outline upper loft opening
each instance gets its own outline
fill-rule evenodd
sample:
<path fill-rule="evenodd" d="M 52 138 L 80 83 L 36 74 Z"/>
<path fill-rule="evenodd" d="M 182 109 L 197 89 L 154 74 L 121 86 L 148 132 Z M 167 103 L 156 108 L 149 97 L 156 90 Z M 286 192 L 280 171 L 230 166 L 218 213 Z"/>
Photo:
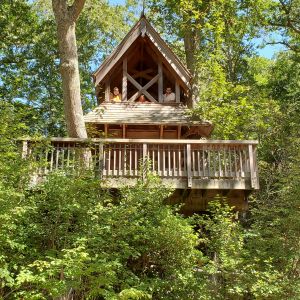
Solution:
<path fill-rule="evenodd" d="M 154 29 L 147 20 L 143 17 L 132 29 L 120 44 L 108 58 L 103 63 L 93 75 L 96 88 L 96 92 L 98 103 L 114 101 L 119 102 L 123 101 L 136 102 L 151 102 L 170 105 L 186 104 L 189 91 L 189 82 L 191 77 L 188 71 Z M 116 92 L 115 88 L 119 89 Z"/>

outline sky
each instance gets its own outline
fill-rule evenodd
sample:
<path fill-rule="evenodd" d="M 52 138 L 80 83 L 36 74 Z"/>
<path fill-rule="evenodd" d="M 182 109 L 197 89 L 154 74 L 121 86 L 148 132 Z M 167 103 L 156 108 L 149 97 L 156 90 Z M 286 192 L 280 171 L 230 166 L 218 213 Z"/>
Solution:
<path fill-rule="evenodd" d="M 258 54 L 264 57 L 271 59 L 278 51 L 283 50 L 283 47 L 279 45 L 266 45 L 265 47 L 261 48 L 260 45 L 262 44 L 262 40 L 260 39 L 256 39 L 255 42 L 256 47 L 257 45 L 257 50 Z M 124 5 L 126 1 L 127 0 L 109 0 L 109 3 L 115 5 Z M 141 0 L 140 0 L 141 2 L 143 1 Z"/>

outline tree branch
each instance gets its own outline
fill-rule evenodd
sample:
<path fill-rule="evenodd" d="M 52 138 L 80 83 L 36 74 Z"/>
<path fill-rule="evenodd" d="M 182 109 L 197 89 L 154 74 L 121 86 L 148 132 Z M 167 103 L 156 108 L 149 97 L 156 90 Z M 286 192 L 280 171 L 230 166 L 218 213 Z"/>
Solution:
<path fill-rule="evenodd" d="M 86 1 L 87 0 L 74 0 L 74 1 L 73 5 L 69 7 L 69 12 L 70 10 L 72 20 L 73 20 L 75 23 L 78 18 L 83 8 Z"/>
<path fill-rule="evenodd" d="M 285 41 L 277 41 L 273 42 L 269 42 L 265 44 L 268 45 L 275 45 L 279 44 L 283 45 L 289 49 L 297 53 L 300 52 L 300 47 L 299 47 L 296 45 L 292 45 L 289 43 Z"/>

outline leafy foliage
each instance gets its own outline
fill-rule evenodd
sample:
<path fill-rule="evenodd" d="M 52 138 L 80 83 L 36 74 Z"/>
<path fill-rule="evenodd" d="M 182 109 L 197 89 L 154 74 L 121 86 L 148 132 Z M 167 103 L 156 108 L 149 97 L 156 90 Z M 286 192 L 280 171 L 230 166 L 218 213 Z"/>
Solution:
<path fill-rule="evenodd" d="M 230 139 L 259 139 L 260 191 L 252 195 L 249 212 L 238 217 L 225 203 L 222 198 L 212 202 L 207 212 L 190 218 L 181 216 L 176 208 L 166 205 L 164 200 L 171 192 L 156 179 L 150 176 L 146 182 L 141 181 L 133 188 L 109 191 L 101 189 L 98 181 L 92 173 L 71 174 L 67 169 L 51 175 L 41 184 L 33 188 L 28 177 L 30 162 L 21 159 L 21 144 L 17 139 L 21 136 L 38 132 L 48 135 L 61 135 L 65 133 L 63 117 L 54 23 L 49 1 L 2 0 L 0 7 L 0 211 L 0 299 L 61 299 L 70 295 L 75 299 L 293 299 L 300 298 L 299 243 L 299 177 L 300 154 L 299 147 L 299 57 L 297 48 L 299 43 L 297 1 L 154 1 L 148 4 L 149 16 L 194 73 L 195 93 L 200 100 L 191 113 L 215 123 L 214 137 Z M 90 0 L 78 21 L 77 31 L 83 92 L 82 99 L 86 110 L 94 105 L 93 90 L 88 74 L 119 41 L 135 18 L 132 13 L 136 7 L 132 0 L 125 6 L 110 6 L 107 2 Z M 282 40 L 291 50 L 279 53 L 273 60 L 259 57 L 253 48 L 254 38 L 264 32 L 273 33 L 279 29 L 283 33 Z M 189 47 L 186 41 L 195 41 Z"/>

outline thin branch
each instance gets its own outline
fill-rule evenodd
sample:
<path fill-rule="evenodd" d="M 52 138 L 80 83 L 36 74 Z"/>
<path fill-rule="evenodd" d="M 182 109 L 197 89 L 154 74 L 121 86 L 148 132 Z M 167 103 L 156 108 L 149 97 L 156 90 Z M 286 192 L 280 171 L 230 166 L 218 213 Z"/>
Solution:
<path fill-rule="evenodd" d="M 265 44 L 268 45 L 275 45 L 280 44 L 285 46 L 291 50 L 297 53 L 300 52 L 300 47 L 293 45 L 292 45 L 285 41 L 277 41 L 273 42 L 269 42 Z"/>

